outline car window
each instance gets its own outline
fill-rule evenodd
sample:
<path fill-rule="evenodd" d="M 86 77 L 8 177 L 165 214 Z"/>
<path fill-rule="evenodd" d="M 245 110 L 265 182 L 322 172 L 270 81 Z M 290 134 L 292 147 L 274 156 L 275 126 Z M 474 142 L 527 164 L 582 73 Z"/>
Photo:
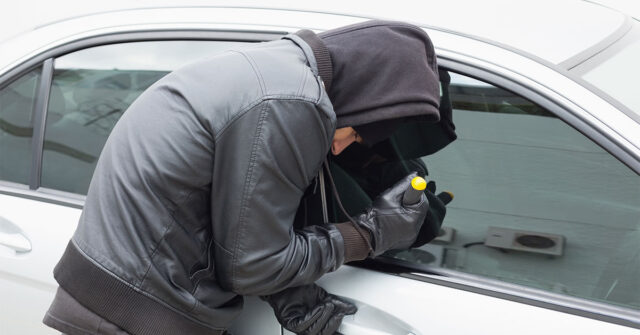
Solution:
<path fill-rule="evenodd" d="M 40 80 L 41 68 L 37 68 L 25 74 L 6 86 L 0 89 L 0 180 L 28 184 L 32 158 L 31 151 L 35 102 L 36 93 Z"/>
<path fill-rule="evenodd" d="M 428 180 L 436 180 L 438 191 L 449 190 L 456 196 L 449 206 L 444 223 L 445 230 L 439 240 L 421 249 L 397 255 L 418 262 L 426 259 L 429 264 L 568 295 L 640 309 L 640 179 L 638 175 L 583 135 L 540 107 L 508 91 L 468 77 L 451 73 L 450 95 L 458 139 L 438 153 L 420 158 L 429 170 Z"/>
<path fill-rule="evenodd" d="M 451 191 L 455 197 L 448 206 L 440 236 L 432 242 L 416 249 L 388 252 L 387 256 L 418 264 L 440 267 L 511 283 L 636 309 L 640 308 L 640 177 L 593 142 L 545 109 L 511 92 L 466 76 L 450 73 L 451 81 L 448 91 L 458 138 L 441 150 L 429 155 L 418 149 L 434 145 L 420 141 L 424 134 L 412 134 L 414 142 L 398 141 L 400 134 L 405 137 L 411 129 L 407 124 L 395 132 L 390 141 L 398 159 L 381 150 L 383 142 L 374 148 L 376 160 L 355 154 L 357 165 L 367 160 L 365 168 L 357 175 L 350 171 L 349 163 L 337 156 L 331 170 L 344 206 L 353 216 L 370 204 L 375 195 L 411 170 L 427 172 L 427 180 L 436 182 L 436 192 Z M 335 222 L 343 222 L 335 205 L 330 203 Z"/>
<path fill-rule="evenodd" d="M 207 41 L 150 41 L 146 42 L 124 43 L 94 47 L 71 53 L 55 59 L 55 66 L 47 114 L 42 169 L 41 186 L 58 190 L 80 194 L 86 194 L 98 157 L 111 130 L 130 104 L 147 88 L 170 71 L 189 62 L 227 50 L 243 43 L 239 42 Z"/>

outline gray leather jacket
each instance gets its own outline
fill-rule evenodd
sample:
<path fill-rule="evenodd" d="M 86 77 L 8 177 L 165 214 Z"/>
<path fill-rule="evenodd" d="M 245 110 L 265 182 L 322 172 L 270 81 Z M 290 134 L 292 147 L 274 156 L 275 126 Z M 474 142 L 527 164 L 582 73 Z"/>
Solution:
<path fill-rule="evenodd" d="M 215 334 L 227 327 L 242 308 L 242 295 L 267 295 L 289 287 L 311 283 L 324 274 L 338 268 L 344 261 L 343 237 L 334 226 L 312 227 L 294 231 L 293 220 L 304 190 L 313 181 L 330 146 L 336 123 L 336 116 L 318 73 L 316 61 L 310 47 L 295 34 L 283 39 L 221 54 L 178 69 L 156 83 L 135 101 L 116 125 L 103 150 L 92 180 L 78 228 L 55 271 L 55 277 L 61 286 L 83 305 L 130 333 L 139 334 Z"/>

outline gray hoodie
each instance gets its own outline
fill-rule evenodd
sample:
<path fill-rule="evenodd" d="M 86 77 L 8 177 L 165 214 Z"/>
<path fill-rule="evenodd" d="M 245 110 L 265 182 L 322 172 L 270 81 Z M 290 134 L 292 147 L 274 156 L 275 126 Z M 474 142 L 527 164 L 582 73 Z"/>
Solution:
<path fill-rule="evenodd" d="M 437 63 L 432 42 L 422 28 L 405 23 L 374 20 L 324 32 L 319 35 L 328 49 L 332 59 L 332 85 L 328 92 L 337 116 L 337 127 L 354 126 L 368 144 L 372 145 L 388 137 L 399 124 L 398 120 L 419 116 L 424 121 L 436 122 L 441 118 L 438 109 L 440 98 Z"/>

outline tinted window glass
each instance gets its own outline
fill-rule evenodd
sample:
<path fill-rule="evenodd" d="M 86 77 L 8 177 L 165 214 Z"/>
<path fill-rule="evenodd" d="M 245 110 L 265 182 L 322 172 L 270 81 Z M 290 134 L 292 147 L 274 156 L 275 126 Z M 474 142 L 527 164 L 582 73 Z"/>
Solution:
<path fill-rule="evenodd" d="M 429 179 L 437 181 L 439 190 L 451 190 L 456 197 L 450 205 L 443 226 L 455 230 L 452 241 L 428 244 L 425 250 L 443 254 L 440 266 L 551 291 L 640 309 L 640 186 L 640 177 L 591 141 L 559 119 L 530 102 L 502 89 L 452 73 L 451 96 L 459 139 L 436 154 L 421 159 L 429 169 Z"/>
<path fill-rule="evenodd" d="M 235 42 L 201 41 L 159 41 L 116 44 L 96 47 L 72 53 L 56 59 L 46 124 L 41 186 L 85 195 L 98 158 L 111 130 L 130 104 L 147 88 L 170 71 L 189 62 L 223 51 L 240 44 Z"/>
<path fill-rule="evenodd" d="M 38 68 L 24 75 L 0 90 L 0 180 L 28 184 L 31 161 L 31 149 L 33 130 L 33 116 L 36 93 L 40 79 L 41 68 Z"/>
<path fill-rule="evenodd" d="M 640 180 L 639 176 L 580 133 L 544 109 L 510 92 L 474 79 L 452 73 L 449 90 L 458 139 L 433 155 L 405 153 L 419 153 L 412 145 L 428 146 L 432 143 L 419 143 L 421 135 L 415 134 L 416 143 L 391 143 L 401 160 L 378 158 L 367 163 L 366 171 L 379 171 L 379 176 L 353 176 L 348 181 L 342 169 L 332 168 L 344 205 L 349 208 L 363 207 L 370 203 L 372 187 L 394 184 L 386 178 L 400 178 L 411 170 L 428 171 L 427 179 L 437 182 L 437 192 L 450 191 L 456 196 L 448 206 L 441 236 L 433 242 L 411 251 L 392 252 L 387 255 L 411 262 L 450 269 L 553 292 L 640 309 Z M 404 126 L 402 136 L 406 137 L 408 128 Z"/>

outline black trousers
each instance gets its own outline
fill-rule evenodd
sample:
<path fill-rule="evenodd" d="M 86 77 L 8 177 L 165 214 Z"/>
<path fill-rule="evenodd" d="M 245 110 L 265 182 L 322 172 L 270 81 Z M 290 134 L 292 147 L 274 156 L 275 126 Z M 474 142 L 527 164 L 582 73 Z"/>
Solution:
<path fill-rule="evenodd" d="M 94 313 L 79 303 L 62 288 L 58 288 L 53 302 L 46 314 L 43 320 L 44 324 L 68 335 L 130 335 L 128 333 L 117 326 Z"/>
<path fill-rule="evenodd" d="M 68 335 L 131 335 L 116 325 L 89 310 L 81 304 L 62 288 L 58 287 L 55 297 L 43 320 L 44 324 L 59 331 L 63 334 Z M 225 331 L 220 335 L 231 335 L 229 332 Z"/>

